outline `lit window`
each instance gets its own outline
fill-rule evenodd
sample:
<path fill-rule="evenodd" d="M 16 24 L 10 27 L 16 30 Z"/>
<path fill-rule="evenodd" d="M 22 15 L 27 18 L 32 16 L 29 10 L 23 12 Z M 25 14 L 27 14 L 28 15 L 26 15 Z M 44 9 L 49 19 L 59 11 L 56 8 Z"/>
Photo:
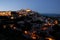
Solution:
<path fill-rule="evenodd" d="M 14 17 L 11 17 L 11 19 L 14 19 Z"/>

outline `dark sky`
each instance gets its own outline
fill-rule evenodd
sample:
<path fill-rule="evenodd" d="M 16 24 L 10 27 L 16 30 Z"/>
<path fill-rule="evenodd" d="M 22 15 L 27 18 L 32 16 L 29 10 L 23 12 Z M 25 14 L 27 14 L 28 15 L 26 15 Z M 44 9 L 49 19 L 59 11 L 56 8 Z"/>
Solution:
<path fill-rule="evenodd" d="M 29 9 L 42 13 L 60 13 L 60 0 L 0 0 L 0 11 L 5 11 L 10 10 L 14 11 L 22 9 L 22 8 L 25 9 L 29 8 Z"/>

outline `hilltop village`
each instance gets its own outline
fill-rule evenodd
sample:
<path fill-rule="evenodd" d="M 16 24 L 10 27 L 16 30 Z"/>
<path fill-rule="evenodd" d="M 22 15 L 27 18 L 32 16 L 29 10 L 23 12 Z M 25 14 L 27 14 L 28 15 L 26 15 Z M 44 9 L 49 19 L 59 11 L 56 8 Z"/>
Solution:
<path fill-rule="evenodd" d="M 29 9 L 23 10 L 25 9 L 20 9 L 22 10 L 14 11 L 0 11 L 0 40 L 58 40 L 60 36 L 60 30 L 59 32 L 60 28 L 60 20 L 54 17 L 52 17 L 44 16 L 37 12 L 33 11 Z"/>

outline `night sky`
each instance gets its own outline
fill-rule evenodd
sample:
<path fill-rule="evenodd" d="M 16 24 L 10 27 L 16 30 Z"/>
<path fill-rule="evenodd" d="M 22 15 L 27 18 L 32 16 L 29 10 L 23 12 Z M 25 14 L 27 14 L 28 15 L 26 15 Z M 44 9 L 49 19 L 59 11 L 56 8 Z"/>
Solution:
<path fill-rule="evenodd" d="M 16 11 L 22 9 L 29 9 L 42 13 L 60 13 L 60 0 L 0 0 L 0 11 L 10 11 L 8 10 Z"/>

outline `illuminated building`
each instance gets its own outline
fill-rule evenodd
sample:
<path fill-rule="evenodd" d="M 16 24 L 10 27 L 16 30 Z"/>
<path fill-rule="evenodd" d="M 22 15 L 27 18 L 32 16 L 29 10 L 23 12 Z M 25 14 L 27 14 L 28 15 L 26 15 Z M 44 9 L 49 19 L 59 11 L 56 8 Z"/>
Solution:
<path fill-rule="evenodd" d="M 21 38 L 23 38 L 22 40 L 25 38 L 25 39 L 28 39 L 29 38 L 33 40 L 37 40 L 41 38 L 44 38 L 45 36 L 50 36 L 50 35 L 52 36 L 51 34 L 49 34 L 51 32 L 52 33 L 54 31 L 55 31 L 54 28 L 51 27 L 55 27 L 55 24 L 57 28 L 57 25 L 56 24 L 60 24 L 58 23 L 58 20 L 54 20 L 48 17 L 42 16 L 41 15 L 38 15 L 38 13 L 31 10 L 29 9 L 26 10 L 23 9 L 18 11 L 0 11 L 0 31 L 3 31 L 1 34 L 3 33 L 3 34 L 9 35 L 12 34 L 15 37 L 17 38 L 19 36 L 19 40 L 21 35 Z M 48 37 L 46 38 L 47 40 L 53 40 L 53 38 L 49 38 Z M 58 25 L 59 27 L 60 25 Z M 17 30 L 15 31 L 15 30 Z M 25 36 L 25 35 L 27 35 Z M 51 21 L 52 20 L 52 21 Z M 11 33 L 10 33 L 11 32 Z M 57 32 L 58 33 L 58 32 Z M 10 34 L 9 34 L 10 33 Z M 15 35 L 15 36 L 14 35 Z M 27 37 L 26 37 L 27 36 Z M 12 37 L 13 38 L 13 37 Z"/>
<path fill-rule="evenodd" d="M 0 11 L 0 16 L 11 16 L 11 11 Z"/>
<path fill-rule="evenodd" d="M 54 24 L 58 24 L 58 20 L 56 20 L 55 19 Z"/>
<path fill-rule="evenodd" d="M 28 9 L 27 8 L 26 12 L 30 12 L 32 10 Z"/>

